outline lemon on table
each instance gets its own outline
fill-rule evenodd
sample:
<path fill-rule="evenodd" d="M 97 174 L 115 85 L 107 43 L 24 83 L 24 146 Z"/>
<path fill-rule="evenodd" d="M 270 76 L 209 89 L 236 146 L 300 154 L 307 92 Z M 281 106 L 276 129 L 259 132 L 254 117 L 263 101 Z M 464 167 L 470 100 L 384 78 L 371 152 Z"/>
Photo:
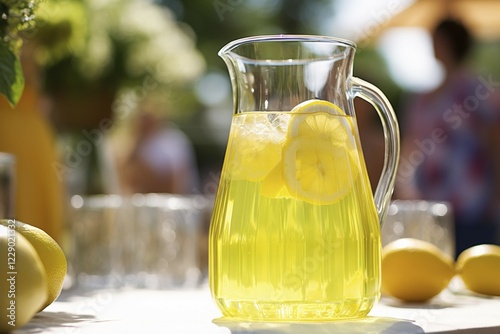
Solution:
<path fill-rule="evenodd" d="M 57 242 L 44 231 L 36 227 L 15 220 L 15 229 L 33 246 L 37 253 L 45 270 L 46 274 L 48 291 L 48 297 L 39 310 L 40 311 L 52 303 L 59 295 L 62 289 L 63 284 L 67 269 L 67 263 L 65 254 Z M 0 224 L 6 226 L 9 224 L 9 220 L 0 220 Z"/>
<path fill-rule="evenodd" d="M 30 321 L 33 316 L 37 313 L 46 301 L 48 296 L 47 281 L 46 275 L 41 260 L 33 246 L 24 238 L 22 234 L 16 232 L 12 229 L 4 226 L 0 226 L 0 262 L 2 266 L 0 273 L 0 279 L 2 283 L 0 285 L 0 332 L 6 332 L 23 326 Z"/>
<path fill-rule="evenodd" d="M 500 246 L 496 245 L 484 244 L 475 246 L 474 246 L 465 250 L 458 256 L 456 264 L 456 269 L 465 285 L 470 290 L 479 293 L 489 295 L 500 296 Z"/>
<path fill-rule="evenodd" d="M 293 109 L 283 153 L 284 180 L 290 194 L 305 201 L 315 204 L 332 204 L 347 195 L 351 190 L 359 172 L 359 162 L 357 158 L 356 145 L 352 136 L 352 126 L 351 121 L 340 108 L 330 102 L 319 100 L 310 100 L 300 104 Z"/>
<path fill-rule="evenodd" d="M 228 146 L 228 151 L 231 157 L 229 161 L 232 165 L 228 170 L 231 174 L 230 177 L 234 179 L 240 179 L 250 181 L 260 181 L 278 164 L 281 159 L 282 149 L 286 134 L 287 119 L 287 115 L 278 115 L 273 118 L 273 114 L 262 112 L 249 112 L 233 117 L 232 132 L 230 136 L 231 140 Z"/>
<path fill-rule="evenodd" d="M 455 274 L 453 259 L 429 242 L 411 238 L 403 238 L 392 242 L 386 245 L 382 250 L 382 289 L 384 293 L 402 300 L 412 302 L 422 302 L 428 300 L 437 295 L 447 286 L 452 278 Z"/>

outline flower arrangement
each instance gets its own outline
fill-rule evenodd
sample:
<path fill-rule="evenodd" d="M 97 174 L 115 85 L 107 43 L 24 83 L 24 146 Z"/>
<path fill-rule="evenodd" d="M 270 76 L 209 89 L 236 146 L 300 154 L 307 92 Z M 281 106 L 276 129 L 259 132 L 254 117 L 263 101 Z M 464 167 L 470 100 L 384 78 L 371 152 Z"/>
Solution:
<path fill-rule="evenodd" d="M 24 80 L 19 58 L 22 45 L 22 41 L 21 34 L 33 28 L 35 23 L 35 12 L 40 0 L 0 0 L 0 70 L 1 74 L 0 79 L 0 94 L 4 95 L 11 105 L 15 105 L 18 101 L 22 93 L 24 85 Z"/>

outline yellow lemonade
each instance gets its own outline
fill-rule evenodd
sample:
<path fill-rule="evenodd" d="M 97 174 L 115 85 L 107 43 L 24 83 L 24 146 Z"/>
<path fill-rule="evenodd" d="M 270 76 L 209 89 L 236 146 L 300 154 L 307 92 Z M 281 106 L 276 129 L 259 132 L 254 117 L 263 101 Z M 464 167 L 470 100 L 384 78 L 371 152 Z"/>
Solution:
<path fill-rule="evenodd" d="M 233 116 L 230 137 L 211 224 L 209 252 L 209 279 L 213 297 L 225 316 L 253 320 L 318 320 L 360 317 L 367 314 L 380 296 L 380 241 L 379 222 L 364 162 L 354 119 L 332 104 L 324 106 L 321 100 L 305 106 L 299 106 L 290 112 L 244 112 Z"/>

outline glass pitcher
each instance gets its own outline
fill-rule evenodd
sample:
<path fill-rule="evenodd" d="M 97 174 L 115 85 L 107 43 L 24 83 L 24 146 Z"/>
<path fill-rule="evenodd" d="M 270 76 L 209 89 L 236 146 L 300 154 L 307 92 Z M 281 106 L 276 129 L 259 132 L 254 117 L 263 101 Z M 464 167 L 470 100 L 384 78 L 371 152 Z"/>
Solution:
<path fill-rule="evenodd" d="M 220 50 L 219 54 L 228 66 L 232 83 L 234 110 L 227 148 L 209 234 L 209 282 L 213 298 L 225 317 L 253 320 L 321 320 L 362 317 L 366 315 L 380 296 L 380 225 L 392 194 L 399 155 L 399 131 L 394 112 L 384 95 L 373 85 L 352 76 L 355 43 L 328 37 L 292 35 L 276 35 L 245 38 L 231 42 Z M 382 121 L 385 137 L 385 159 L 383 171 L 374 196 L 368 178 L 361 147 L 353 104 L 356 95 L 375 106 Z"/>

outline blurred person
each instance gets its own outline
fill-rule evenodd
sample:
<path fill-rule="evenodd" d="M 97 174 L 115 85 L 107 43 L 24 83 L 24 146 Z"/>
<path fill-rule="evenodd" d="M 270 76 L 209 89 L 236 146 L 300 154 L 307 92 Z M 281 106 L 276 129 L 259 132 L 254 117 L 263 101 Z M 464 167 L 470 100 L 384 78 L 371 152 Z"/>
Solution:
<path fill-rule="evenodd" d="M 402 142 L 402 151 L 397 180 L 395 197 L 406 199 L 419 199 L 450 202 L 454 211 L 456 242 L 456 254 L 473 245 L 487 243 L 497 243 L 498 223 L 495 216 L 495 208 L 498 204 L 499 176 L 500 167 L 497 150 L 500 144 L 500 132 L 498 94 L 499 82 L 495 82 L 492 76 L 479 76 L 468 69 L 466 65 L 467 58 L 473 46 L 473 39 L 467 28 L 459 21 L 448 18 L 438 24 L 432 34 L 435 57 L 443 64 L 445 75 L 442 84 L 433 91 L 416 96 L 409 102 L 403 111 Z"/>
<path fill-rule="evenodd" d="M 62 179 L 54 165 L 58 162 L 57 142 L 55 132 L 47 119 L 42 106 L 42 100 L 40 92 L 40 71 L 33 58 L 32 49 L 32 43 L 25 43 L 22 53 L 21 58 L 25 80 L 25 86 L 20 100 L 16 107 L 12 108 L 4 97 L 0 97 L 0 152 L 11 153 L 15 158 L 15 187 L 14 218 L 42 229 L 57 241 L 61 241 L 63 230 L 62 223 L 64 202 Z"/>
<path fill-rule="evenodd" d="M 121 165 L 122 179 L 124 191 L 128 193 L 160 193 L 187 194 L 195 192 L 199 187 L 199 178 L 194 151 L 189 138 L 179 129 L 169 122 L 165 116 L 160 116 L 157 109 L 162 107 L 147 101 L 141 104 L 135 123 L 135 131 L 132 141 L 132 146 Z"/>

